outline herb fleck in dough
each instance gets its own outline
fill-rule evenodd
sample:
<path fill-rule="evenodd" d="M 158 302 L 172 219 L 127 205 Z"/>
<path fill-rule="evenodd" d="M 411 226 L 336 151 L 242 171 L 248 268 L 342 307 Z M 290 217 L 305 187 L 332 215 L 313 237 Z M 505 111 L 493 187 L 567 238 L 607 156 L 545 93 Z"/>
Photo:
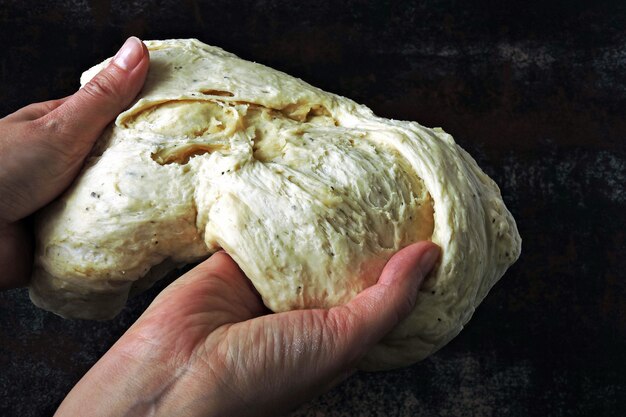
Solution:
<path fill-rule="evenodd" d="M 36 305 L 68 318 L 110 319 L 122 309 L 129 295 L 144 290 L 177 266 L 200 260 L 222 247 L 235 259 L 273 311 L 332 306 L 349 301 L 354 295 L 376 282 L 386 261 L 399 249 L 415 241 L 430 239 L 443 248 L 440 262 L 421 288 L 414 311 L 365 357 L 360 366 L 365 369 L 387 369 L 411 364 L 428 356 L 457 335 L 489 290 L 520 254 L 521 242 L 514 220 L 502 201 L 498 187 L 443 130 L 424 128 L 417 123 L 379 118 L 363 105 L 316 88 L 293 77 L 194 40 L 146 41 L 151 57 L 151 68 L 145 85 L 136 102 L 103 133 L 74 185 L 38 217 L 36 231 L 38 246 L 29 296 Z M 83 74 L 83 85 L 107 64 L 107 60 Z"/>

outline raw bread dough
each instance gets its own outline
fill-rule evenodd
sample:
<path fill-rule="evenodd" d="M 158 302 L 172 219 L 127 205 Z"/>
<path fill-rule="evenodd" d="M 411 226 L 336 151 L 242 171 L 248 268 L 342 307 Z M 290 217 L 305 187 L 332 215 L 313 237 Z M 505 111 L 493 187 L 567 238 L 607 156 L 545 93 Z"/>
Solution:
<path fill-rule="evenodd" d="M 237 261 L 272 311 L 331 306 L 344 303 L 377 280 L 386 260 L 401 247 L 428 238 L 443 248 L 440 263 L 421 288 L 414 312 L 364 358 L 363 369 L 385 369 L 411 364 L 439 349 L 459 332 L 495 282 L 519 256 L 521 243 L 513 218 L 504 205 L 498 187 L 442 129 L 428 129 L 416 123 L 378 118 L 371 110 L 348 99 L 322 91 L 284 73 L 245 60 L 196 40 L 147 41 L 152 67 L 138 100 L 105 131 L 73 186 L 38 217 L 36 231 L 38 246 L 30 293 L 34 304 L 68 318 L 110 319 L 123 308 L 129 293 L 143 290 L 178 265 L 197 261 L 222 247 Z M 107 64 L 107 60 L 83 74 L 83 85 Z"/>

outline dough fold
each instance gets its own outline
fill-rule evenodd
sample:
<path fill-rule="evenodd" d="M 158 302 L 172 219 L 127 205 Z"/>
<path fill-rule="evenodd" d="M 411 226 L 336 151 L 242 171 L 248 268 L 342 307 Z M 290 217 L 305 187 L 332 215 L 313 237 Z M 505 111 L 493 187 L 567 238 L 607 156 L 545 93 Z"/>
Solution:
<path fill-rule="evenodd" d="M 427 357 L 459 333 L 483 298 L 519 255 L 522 243 L 513 219 L 503 202 L 498 187 L 443 130 L 425 128 L 417 123 L 379 118 L 363 105 L 321 90 L 288 75 L 194 40 L 146 41 L 152 59 L 147 81 L 137 100 L 101 135 L 76 182 L 36 218 L 37 251 L 29 294 L 34 304 L 68 318 L 111 319 L 124 307 L 128 295 L 145 289 L 176 267 L 203 259 L 222 247 L 236 260 L 272 311 L 333 306 L 344 303 L 377 281 L 385 262 L 399 249 L 418 240 L 432 240 L 442 248 L 442 258 L 421 288 L 414 311 L 362 360 L 362 369 L 375 370 L 405 366 Z M 85 72 L 80 80 L 83 85 L 107 64 L 108 60 Z"/>

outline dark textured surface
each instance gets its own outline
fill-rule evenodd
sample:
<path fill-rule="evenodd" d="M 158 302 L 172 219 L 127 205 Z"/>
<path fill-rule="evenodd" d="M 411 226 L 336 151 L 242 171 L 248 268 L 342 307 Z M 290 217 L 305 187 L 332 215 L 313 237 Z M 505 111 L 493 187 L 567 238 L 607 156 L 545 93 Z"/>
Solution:
<path fill-rule="evenodd" d="M 4 115 L 28 103 L 71 94 L 82 70 L 113 54 L 127 36 L 133 34 L 148 40 L 190 36 L 300 77 L 313 84 L 365 103 L 381 116 L 418 121 L 428 126 L 443 126 L 500 185 L 507 205 L 516 217 L 524 242 L 522 257 L 493 290 L 462 334 L 434 356 L 410 368 L 386 373 L 358 374 L 336 389 L 299 409 L 294 416 L 626 416 L 626 69 L 626 9 L 621 2 L 544 1 L 540 2 L 455 1 L 405 2 L 382 1 L 298 2 L 264 0 L 237 2 L 77 0 L 30 2 L 0 0 L 0 114 Z M 157 289 L 132 301 L 124 313 L 113 322 L 99 323 L 64 320 L 31 306 L 24 289 L 0 293 L 0 416 L 50 416 L 67 391 L 143 310 Z"/>

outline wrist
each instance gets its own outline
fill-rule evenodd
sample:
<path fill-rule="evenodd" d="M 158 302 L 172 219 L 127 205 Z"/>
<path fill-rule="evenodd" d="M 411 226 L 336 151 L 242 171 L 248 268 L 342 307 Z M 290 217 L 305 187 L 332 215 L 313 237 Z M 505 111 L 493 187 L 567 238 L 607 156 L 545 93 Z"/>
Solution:
<path fill-rule="evenodd" d="M 57 411 L 55 417 L 75 416 L 79 415 L 108 416 L 136 416 L 151 415 L 159 402 L 160 396 L 167 386 L 173 382 L 170 374 L 159 366 L 155 366 L 148 360 L 126 355 L 121 351 L 116 351 L 115 346 L 102 357 L 72 389 Z"/>
<path fill-rule="evenodd" d="M 201 395 L 210 391 L 211 384 L 206 375 L 195 375 L 183 358 L 179 364 L 161 345 L 153 345 L 144 341 L 135 341 L 125 335 L 98 361 L 70 392 L 57 411 L 55 417 L 74 416 L 78 415 L 107 416 L 159 416 L 168 417 L 173 415 L 190 417 L 215 415 L 206 411 L 217 409 L 216 401 L 221 397 L 216 394 L 209 397 Z M 203 388 L 196 392 L 198 386 Z"/>

